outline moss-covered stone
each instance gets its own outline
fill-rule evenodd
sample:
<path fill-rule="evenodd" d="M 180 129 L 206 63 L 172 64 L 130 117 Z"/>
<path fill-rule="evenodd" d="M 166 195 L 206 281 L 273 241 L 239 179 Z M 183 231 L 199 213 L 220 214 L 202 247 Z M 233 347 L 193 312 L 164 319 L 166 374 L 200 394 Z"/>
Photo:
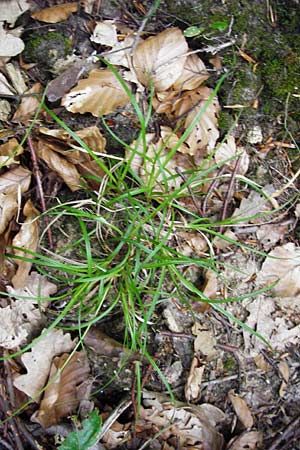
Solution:
<path fill-rule="evenodd" d="M 49 31 L 45 33 L 37 35 L 36 33 L 33 33 L 27 40 L 23 54 L 24 60 L 27 62 L 33 62 L 50 69 L 56 61 L 60 58 L 64 58 L 70 52 L 71 48 L 71 40 L 58 31 Z"/>

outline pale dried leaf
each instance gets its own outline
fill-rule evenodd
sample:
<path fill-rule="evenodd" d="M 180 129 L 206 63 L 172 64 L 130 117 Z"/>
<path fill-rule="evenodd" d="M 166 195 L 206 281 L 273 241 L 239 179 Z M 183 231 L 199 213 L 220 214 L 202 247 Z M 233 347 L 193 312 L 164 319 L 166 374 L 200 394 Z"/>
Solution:
<path fill-rule="evenodd" d="M 10 103 L 6 100 L 0 100 L 0 120 L 3 121 L 7 121 L 8 117 L 9 117 L 11 112 L 11 108 Z M 1 94 L 1 78 L 0 80 L 0 96 Z"/>
<path fill-rule="evenodd" d="M 215 338 L 213 335 L 212 331 L 209 330 L 204 326 L 196 322 L 192 328 L 192 331 L 196 338 L 194 342 L 194 349 L 195 353 L 204 355 L 209 360 L 213 359 L 216 354 L 216 349 L 215 347 L 217 343 Z"/>
<path fill-rule="evenodd" d="M 229 247 L 233 244 L 224 239 L 223 239 L 221 235 L 217 236 L 216 236 L 213 242 L 215 247 L 221 250 Z M 223 233 L 224 237 L 227 237 L 235 241 L 239 240 L 238 239 L 237 235 L 231 230 L 230 229 L 226 229 L 225 233 Z"/>
<path fill-rule="evenodd" d="M 76 87 L 63 97 L 62 104 L 69 111 L 75 113 L 83 113 L 90 112 L 96 117 L 100 117 L 103 115 L 108 114 L 114 111 L 118 108 L 124 106 L 129 102 L 129 98 L 121 84 L 110 70 L 104 69 L 102 70 L 96 69 L 91 71 L 89 77 L 83 80 L 80 80 Z"/>
<path fill-rule="evenodd" d="M 263 246 L 264 250 L 268 251 L 279 241 L 283 240 L 283 239 L 286 234 L 288 230 L 288 225 L 274 224 L 266 224 L 261 226 L 260 226 L 256 232 L 256 235 L 258 239 Z"/>
<path fill-rule="evenodd" d="M 92 35 L 90 38 L 91 41 L 102 45 L 113 47 L 118 44 L 118 40 L 116 26 L 113 21 L 109 20 L 108 20 L 101 22 L 97 22 Z"/>
<path fill-rule="evenodd" d="M 207 241 L 201 233 L 197 232 L 177 231 L 176 234 L 177 243 L 179 252 L 186 256 L 192 256 L 193 252 L 200 256 L 204 256 L 204 252 L 206 251 L 207 247 Z"/>
<path fill-rule="evenodd" d="M 0 95 L 5 95 L 14 96 L 15 94 L 14 89 L 10 85 L 8 81 L 4 75 L 0 72 Z"/>
<path fill-rule="evenodd" d="M 288 297 L 292 297 L 300 293 L 300 248 L 296 247 L 295 244 L 290 242 L 281 246 L 278 246 L 270 252 L 263 264 L 260 272 L 259 272 L 257 281 L 263 285 L 268 285 L 278 280 L 278 283 L 274 286 L 273 291 L 277 296 Z"/>
<path fill-rule="evenodd" d="M 239 160 L 238 167 L 236 173 L 243 175 L 248 171 L 250 160 L 249 156 L 246 151 L 243 147 L 238 147 L 236 146 L 234 137 L 230 134 L 227 138 L 227 143 L 224 143 L 219 146 L 216 151 L 214 157 L 217 164 L 225 163 L 230 169 L 232 171 L 234 170 L 236 165 L 237 159 L 239 156 Z"/>
<path fill-rule="evenodd" d="M 242 424 L 247 428 L 252 428 L 254 421 L 252 415 L 248 406 L 244 399 L 243 399 L 237 395 L 232 391 L 231 390 L 228 394 L 229 398 L 238 417 Z"/>
<path fill-rule="evenodd" d="M 97 328 L 93 327 L 87 333 L 84 338 L 84 343 L 96 353 L 96 354 L 104 356 L 113 357 L 119 357 L 125 350 L 123 345 L 114 339 L 108 336 Z"/>
<path fill-rule="evenodd" d="M 180 383 L 181 378 L 184 370 L 183 367 L 182 362 L 179 360 L 172 363 L 170 367 L 168 367 L 164 374 L 165 377 L 168 383 L 172 386 L 178 386 Z"/>
<path fill-rule="evenodd" d="M 290 370 L 288 365 L 286 361 L 282 360 L 279 364 L 278 367 L 279 371 L 282 376 L 284 381 L 287 383 L 288 383 L 290 376 Z"/>
<path fill-rule="evenodd" d="M 105 434 L 101 440 L 102 443 L 105 444 L 105 449 L 111 449 L 113 450 L 117 448 L 122 445 L 126 441 L 129 436 L 129 430 L 119 430 L 117 431 L 110 428 Z M 123 427 L 124 429 L 124 424 Z"/>
<path fill-rule="evenodd" d="M 177 28 L 170 28 L 154 36 L 149 38 L 139 43 L 136 48 L 133 55 L 133 65 L 138 79 L 143 85 L 148 86 L 151 79 L 156 91 L 163 91 L 169 88 L 180 76 L 184 68 L 188 46 L 181 30 Z"/>
<path fill-rule="evenodd" d="M 237 218 L 240 219 L 244 218 L 248 218 L 250 223 L 254 222 L 258 219 L 250 218 L 259 214 L 266 211 L 270 210 L 270 206 L 268 200 L 256 191 L 252 190 L 251 191 L 247 198 L 243 198 L 241 202 L 239 207 L 234 211 L 233 218 Z M 269 184 L 269 185 L 264 186 L 263 190 L 266 194 L 270 196 L 275 190 L 274 186 Z"/>
<path fill-rule="evenodd" d="M 3 26 L 3 22 L 0 22 L 0 57 L 10 57 L 8 58 L 15 56 L 19 54 L 23 51 L 25 47 L 24 42 L 20 38 L 15 36 L 11 33 L 4 30 Z"/>
<path fill-rule="evenodd" d="M 262 433 L 257 431 L 251 431 L 247 432 L 247 431 L 230 441 L 228 445 L 227 450 L 255 450 L 261 448 L 262 443 L 263 439 Z"/>
<path fill-rule="evenodd" d="M 180 76 L 173 85 L 172 89 L 179 91 L 196 89 L 198 87 L 209 77 L 209 75 L 203 62 L 196 54 L 192 54 L 187 57 L 185 62 L 183 71 Z"/>
<path fill-rule="evenodd" d="M 264 372 L 268 372 L 269 371 L 271 367 L 270 365 L 266 359 L 263 355 L 264 354 L 260 353 L 253 358 L 253 359 L 257 367 Z"/>
<path fill-rule="evenodd" d="M 46 277 L 34 271 L 28 277 L 26 286 L 19 288 L 14 288 L 10 286 L 7 286 L 7 291 L 14 296 L 14 298 L 22 300 L 25 302 L 30 302 L 35 305 L 38 304 L 43 312 L 49 304 L 49 297 L 57 292 L 57 286 L 53 283 L 49 281 Z"/>
<path fill-rule="evenodd" d="M 80 386 L 85 383 L 90 371 L 88 360 L 85 352 L 75 352 L 67 364 L 65 364 L 70 355 L 66 353 L 59 357 L 54 357 L 49 376 L 49 385 L 46 389 L 38 411 L 31 417 L 31 420 L 40 424 L 45 428 L 55 425 L 63 418 L 75 412 L 78 407 L 80 400 Z"/>
<path fill-rule="evenodd" d="M 201 390 L 202 380 L 205 368 L 205 365 L 203 364 L 199 366 L 199 361 L 197 357 L 194 357 L 192 361 L 188 377 L 185 386 L 185 398 L 187 402 L 192 403 L 198 401 L 201 395 Z"/>
<path fill-rule="evenodd" d="M 132 69 L 131 58 L 131 50 L 135 40 L 134 35 L 130 34 L 122 41 L 117 43 L 112 47 L 110 52 L 105 55 L 105 59 L 109 62 L 114 65 L 121 66 Z M 135 74 L 134 70 L 130 70 L 129 73 L 125 71 L 123 79 L 138 84 L 138 81 Z"/>
<path fill-rule="evenodd" d="M 22 167 L 18 167 L 7 172 L 0 176 L 0 235 L 4 232 L 8 224 L 16 212 L 18 208 L 18 200 L 24 192 L 28 190 L 30 184 L 31 178 L 31 172 L 26 169 Z"/>
<path fill-rule="evenodd" d="M 37 402 L 40 396 L 40 391 L 45 385 L 48 378 L 51 365 L 53 358 L 65 352 L 69 352 L 75 347 L 75 340 L 73 342 L 69 333 L 65 334 L 60 330 L 51 330 L 35 344 L 29 352 L 24 353 L 21 357 L 22 362 L 27 370 L 26 374 L 17 376 L 14 381 L 14 386 L 26 394 Z"/>
<path fill-rule="evenodd" d="M 40 104 L 39 98 L 36 94 L 41 93 L 41 83 L 37 82 L 27 91 L 26 96 L 22 97 L 21 103 L 15 113 L 12 119 L 13 122 L 20 122 L 24 124 L 28 124 L 30 120 L 35 116 L 36 111 Z M 32 96 L 29 94 L 33 94 Z"/>
<path fill-rule="evenodd" d="M 12 84 L 14 88 L 18 94 L 24 94 L 27 89 L 26 83 L 25 82 L 21 71 L 18 66 L 15 65 L 11 63 L 7 63 L 5 67 L 6 71 L 7 75 L 8 74 Z"/>
<path fill-rule="evenodd" d="M 207 297 L 211 299 L 212 299 L 216 298 L 218 290 L 218 278 L 216 272 L 212 270 L 208 269 L 205 273 L 205 280 L 204 285 L 202 289 L 203 294 Z"/>
<path fill-rule="evenodd" d="M 61 22 L 67 20 L 69 16 L 73 13 L 77 11 L 78 7 L 78 2 L 69 2 L 71 3 L 66 3 L 59 5 L 54 6 L 37 11 L 31 14 L 31 17 L 42 22 L 51 23 L 56 23 Z"/>
<path fill-rule="evenodd" d="M 15 23 L 18 17 L 30 8 L 30 4 L 29 1 L 25 0 L 1 0 L 0 5 L 0 15 L 1 21 L 6 22 L 13 26 Z"/>
<path fill-rule="evenodd" d="M 14 159 L 17 155 L 18 156 L 24 152 L 24 148 L 20 145 L 19 144 L 16 138 L 11 138 L 4 144 L 0 145 L 0 168 L 5 166 L 9 166 L 13 164 L 19 164 L 19 161 Z"/>
<path fill-rule="evenodd" d="M 50 149 L 48 145 L 38 142 L 37 150 L 38 156 L 44 160 L 49 167 L 59 175 L 68 186 L 72 192 L 79 190 L 81 187 L 80 179 L 80 175 L 77 170 L 73 163 L 71 163 L 65 158 L 57 154 L 57 153 Z"/>
<path fill-rule="evenodd" d="M 23 211 L 24 215 L 26 218 L 25 222 L 22 225 L 20 230 L 14 238 L 12 242 L 12 246 L 20 248 L 18 249 L 14 249 L 13 252 L 16 256 L 20 256 L 30 258 L 29 254 L 19 249 L 29 250 L 31 252 L 36 252 L 38 245 L 39 235 L 39 231 L 38 222 L 36 219 L 39 215 L 39 211 L 35 208 L 30 200 L 28 200 L 25 205 Z M 12 283 L 14 288 L 20 288 L 25 286 L 27 282 L 28 277 L 32 264 L 30 261 L 20 260 L 16 260 L 18 267 L 17 271 L 15 275 L 12 279 Z"/>

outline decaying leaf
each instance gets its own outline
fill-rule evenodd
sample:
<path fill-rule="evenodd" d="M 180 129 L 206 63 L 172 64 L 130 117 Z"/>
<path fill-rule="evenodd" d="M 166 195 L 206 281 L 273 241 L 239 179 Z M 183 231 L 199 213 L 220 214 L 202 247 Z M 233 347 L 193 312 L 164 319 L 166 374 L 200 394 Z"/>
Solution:
<path fill-rule="evenodd" d="M 19 199 L 23 193 L 27 191 L 29 187 L 31 179 L 31 172 L 26 169 L 22 167 L 18 167 L 7 172 L 0 176 L 0 235 L 4 232 L 9 222 L 12 218 L 16 212 L 18 208 L 18 203 Z"/>
<path fill-rule="evenodd" d="M 227 446 L 227 450 L 253 450 L 260 449 L 262 444 L 263 438 L 262 433 L 257 431 L 245 431 L 245 432 L 231 440 Z"/>
<path fill-rule="evenodd" d="M 60 176 L 68 186 L 72 192 L 79 190 L 82 186 L 80 180 L 80 175 L 73 163 L 71 163 L 65 158 L 61 156 L 55 152 L 46 144 L 39 141 L 37 148 L 37 152 L 38 156 L 44 160 L 48 166 Z"/>
<path fill-rule="evenodd" d="M 281 246 L 278 246 L 270 252 L 263 264 L 260 272 L 259 272 L 257 281 L 265 286 L 277 281 L 279 282 L 274 286 L 273 291 L 277 296 L 288 297 L 292 297 L 300 293 L 300 249 L 293 243 L 288 243 Z"/>
<path fill-rule="evenodd" d="M 202 60 L 195 54 L 187 56 L 184 66 L 183 71 L 180 76 L 173 85 L 171 88 L 177 91 L 192 90 L 198 88 L 209 76 L 205 66 Z"/>
<path fill-rule="evenodd" d="M 84 339 L 85 344 L 95 352 L 96 354 L 111 357 L 118 357 L 123 354 L 125 350 L 123 345 L 114 339 L 108 336 L 102 332 L 98 329 L 94 327 L 89 330 L 85 336 Z"/>
<path fill-rule="evenodd" d="M 250 160 L 249 156 L 246 151 L 243 147 L 238 147 L 236 146 L 234 137 L 231 135 L 227 137 L 227 142 L 220 145 L 217 149 L 214 156 L 216 163 L 220 164 L 226 161 L 226 165 L 233 171 L 237 162 L 237 158 L 239 157 L 238 166 L 236 173 L 243 175 L 248 171 L 249 164 Z"/>
<path fill-rule="evenodd" d="M 0 95 L 5 95 L 14 96 L 15 94 L 14 90 L 4 75 L 0 72 Z"/>
<path fill-rule="evenodd" d="M 197 322 L 196 322 L 192 328 L 192 331 L 196 338 L 194 342 L 194 350 L 196 354 L 207 356 L 206 357 L 209 362 L 216 354 L 216 349 L 215 347 L 217 343 L 215 338 L 211 330 L 207 330 L 207 327 L 204 326 Z"/>
<path fill-rule="evenodd" d="M 14 381 L 14 386 L 18 389 L 23 392 L 36 401 L 40 398 L 40 391 L 45 385 L 48 378 L 53 357 L 60 355 L 65 352 L 69 352 L 75 347 L 75 340 L 73 342 L 69 333 L 65 334 L 60 330 L 52 330 L 36 342 L 30 351 L 23 354 L 21 358 L 24 365 L 27 370 L 26 374 L 17 376 Z"/>
<path fill-rule="evenodd" d="M 50 282 L 43 276 L 33 271 L 28 278 L 26 286 L 22 288 L 16 289 L 10 286 L 6 286 L 7 292 L 12 295 L 11 299 L 8 306 L 0 308 L 0 346 L 9 349 L 16 349 L 27 342 L 28 337 L 35 331 L 41 327 L 43 320 L 41 313 L 47 306 L 49 302 L 49 296 L 55 293 L 57 289 L 56 285 Z"/>
<path fill-rule="evenodd" d="M 241 202 L 239 207 L 234 211 L 233 218 L 237 218 L 240 219 L 245 218 L 249 218 L 247 219 L 250 223 L 258 220 L 254 216 L 258 215 L 264 211 L 270 210 L 270 206 L 267 198 L 264 197 L 256 191 L 252 190 L 247 198 L 243 198 Z M 269 185 L 264 186 L 264 191 L 266 195 L 271 195 L 275 190 L 274 186 L 269 184 Z"/>
<path fill-rule="evenodd" d="M 136 423 L 137 431 L 147 432 L 151 436 L 157 436 L 158 441 L 165 444 L 169 443 L 176 442 L 179 448 L 207 448 L 211 450 L 221 450 L 223 446 L 223 436 L 215 430 L 216 424 L 224 419 L 224 413 L 219 409 L 209 404 L 195 405 L 187 405 L 183 403 L 176 403 L 175 407 L 170 400 L 160 394 L 143 391 L 143 405 L 140 409 L 139 416 Z"/>
<path fill-rule="evenodd" d="M 5 66 L 6 73 L 7 73 L 14 88 L 18 94 L 22 94 L 26 92 L 27 88 L 23 75 L 19 67 L 12 63 L 7 63 Z"/>
<path fill-rule="evenodd" d="M 19 164 L 19 161 L 14 158 L 24 152 L 24 148 L 20 145 L 19 144 L 16 138 L 11 138 L 4 144 L 0 145 L 0 168 L 5 166 L 9 166 L 13 164 Z"/>
<path fill-rule="evenodd" d="M 31 418 L 32 421 L 40 423 L 45 428 L 55 425 L 63 418 L 68 416 L 76 410 L 82 397 L 80 390 L 81 385 L 86 381 L 90 371 L 88 360 L 85 352 L 75 352 L 72 356 L 69 362 L 65 365 L 66 362 L 69 357 L 69 353 L 65 353 L 61 356 L 53 359 L 49 376 L 49 385 L 46 389 L 38 411 Z"/>
<path fill-rule="evenodd" d="M 1 0 L 0 5 L 0 15 L 1 21 L 9 23 L 12 27 L 14 25 L 18 17 L 30 8 L 30 4 L 29 1 L 25 0 Z"/>
<path fill-rule="evenodd" d="M 101 117 L 101 116 L 115 111 L 116 109 L 129 103 L 129 98 L 123 87 L 114 74 L 108 69 L 95 69 L 90 72 L 88 79 L 80 80 L 76 87 L 63 97 L 62 104 L 69 111 L 75 113 L 83 113 L 90 112 L 96 117 Z"/>
<path fill-rule="evenodd" d="M 36 252 L 38 245 L 39 236 L 39 232 L 38 221 L 36 220 L 39 215 L 39 211 L 35 208 L 30 200 L 28 200 L 25 205 L 23 211 L 24 215 L 26 219 L 17 235 L 13 238 L 12 244 L 14 247 L 18 247 L 18 249 L 13 249 L 14 255 L 29 258 L 31 257 L 26 252 L 21 250 L 22 249 L 27 250 L 31 252 Z M 18 268 L 15 275 L 12 279 L 12 283 L 14 288 L 20 288 L 26 286 L 27 280 L 32 264 L 30 261 L 26 261 L 21 259 L 17 261 Z"/>
<path fill-rule="evenodd" d="M 201 395 L 201 387 L 203 375 L 205 368 L 205 364 L 200 365 L 198 357 L 194 357 L 192 361 L 188 377 L 185 386 L 185 398 L 187 402 L 192 403 L 197 402 Z"/>
<path fill-rule="evenodd" d="M 74 87 L 78 81 L 80 77 L 85 71 L 90 64 L 85 61 L 80 59 L 79 61 L 75 61 L 71 66 L 66 68 L 63 72 L 54 79 L 49 82 L 46 94 L 47 97 L 50 102 L 55 102 L 60 99 Z"/>
<path fill-rule="evenodd" d="M 283 360 L 279 362 L 278 368 L 280 373 L 283 379 L 283 380 L 280 387 L 279 392 L 280 397 L 284 397 L 284 396 L 286 393 L 286 389 L 289 381 L 290 375 L 290 370 L 288 365 L 286 361 Z"/>
<path fill-rule="evenodd" d="M 7 121 L 8 117 L 9 117 L 11 112 L 11 108 L 10 103 L 6 100 L 0 100 L 0 121 Z M 1 91 L 1 79 L 0 81 L 0 93 Z M 1 96 L 1 92 L 0 94 Z"/>
<path fill-rule="evenodd" d="M 20 122 L 24 124 L 28 124 L 28 123 L 33 117 L 36 111 L 40 104 L 39 98 L 36 94 L 41 93 L 41 84 L 38 82 L 32 86 L 32 88 L 27 91 L 26 96 L 22 97 L 21 103 L 15 113 L 12 119 L 13 122 Z M 29 94 L 33 94 L 32 96 Z"/>
<path fill-rule="evenodd" d="M 4 30 L 3 26 L 3 22 L 0 22 L 0 57 L 10 58 L 19 54 L 24 50 L 25 46 L 25 45 L 21 38 L 20 38 L 5 30 Z"/>
<path fill-rule="evenodd" d="M 117 42 L 105 56 L 105 59 L 114 65 L 121 66 L 128 68 L 131 68 L 131 55 L 130 57 L 132 47 L 135 41 L 134 36 L 129 34 L 123 41 Z M 137 83 L 139 83 L 132 69 L 126 76 L 124 72 L 123 79 Z"/>
<path fill-rule="evenodd" d="M 264 224 L 266 225 L 259 226 L 258 230 L 256 231 L 256 235 L 258 239 L 263 246 L 264 250 L 268 251 L 272 248 L 273 248 L 275 244 L 282 240 L 286 234 L 288 230 L 288 225 L 284 224 Z"/>
<path fill-rule="evenodd" d="M 177 28 L 170 28 L 154 36 L 138 43 L 133 55 L 133 65 L 138 79 L 144 86 L 148 86 L 151 79 L 156 91 L 162 91 L 168 89 L 179 78 L 183 71 L 186 59 L 186 54 L 188 50 L 188 45 L 181 30 Z"/>
<path fill-rule="evenodd" d="M 202 291 L 205 296 L 210 299 L 212 299 L 216 298 L 218 291 L 218 277 L 216 272 L 210 269 L 207 269 L 204 274 L 205 278 L 204 286 L 202 287 Z"/>
<path fill-rule="evenodd" d="M 244 399 L 243 399 L 237 395 L 232 391 L 231 390 L 228 394 L 229 398 L 238 417 L 241 422 L 245 427 L 246 428 L 252 428 L 254 423 L 254 421 L 252 415 L 248 406 Z"/>
<path fill-rule="evenodd" d="M 64 21 L 73 13 L 77 11 L 78 7 L 78 2 L 69 2 L 71 3 L 66 3 L 59 5 L 54 6 L 37 11 L 31 14 L 31 17 L 42 22 L 51 23 L 56 23 Z"/>
<path fill-rule="evenodd" d="M 114 21 L 108 20 L 101 22 L 97 22 L 92 35 L 90 39 L 92 40 L 90 41 L 103 45 L 113 47 L 118 44 L 117 30 Z"/>

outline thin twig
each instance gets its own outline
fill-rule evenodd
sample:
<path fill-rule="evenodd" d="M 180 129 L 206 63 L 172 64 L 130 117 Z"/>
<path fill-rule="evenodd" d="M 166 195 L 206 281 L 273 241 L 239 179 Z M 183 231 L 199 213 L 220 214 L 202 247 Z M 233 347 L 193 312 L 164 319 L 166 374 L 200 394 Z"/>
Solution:
<path fill-rule="evenodd" d="M 38 164 L 37 159 L 36 153 L 30 136 L 28 136 L 27 139 L 28 144 L 30 149 L 31 157 L 33 165 L 33 170 L 35 178 L 37 183 L 37 187 L 39 195 L 42 212 L 45 213 L 47 212 L 45 201 L 42 184 L 41 177 L 41 175 Z M 47 231 L 50 249 L 52 250 L 54 247 L 52 236 L 52 233 L 50 227 L 49 227 Z M 50 225 L 49 224 L 49 219 L 46 215 L 45 218 L 46 226 Z"/>
<path fill-rule="evenodd" d="M 210 185 L 207 191 L 204 201 L 203 200 L 202 211 L 203 215 L 205 215 L 206 214 L 207 204 L 210 197 L 217 184 L 219 181 L 219 177 L 224 174 L 225 169 L 225 165 L 223 165 L 219 170 L 216 176 L 213 181 Z"/>
<path fill-rule="evenodd" d="M 268 449 L 269 450 L 282 450 L 286 448 L 292 448 L 286 446 L 291 444 L 290 443 L 291 438 L 296 438 L 297 434 L 299 434 L 300 416 L 297 416 L 285 429 L 284 431 L 279 434 Z M 295 436 L 289 436 L 292 432 Z M 283 442 L 286 441 L 286 443 Z"/>
<path fill-rule="evenodd" d="M 221 217 L 221 221 L 225 220 L 227 216 L 227 212 L 228 206 L 233 196 L 233 193 L 235 178 L 238 171 L 241 159 L 241 156 L 237 158 L 232 175 L 230 181 L 223 208 Z M 221 225 L 220 229 L 220 233 L 222 233 L 224 229 L 224 225 Z"/>
<path fill-rule="evenodd" d="M 9 403 L 11 407 L 11 408 L 7 407 L 7 412 L 13 408 L 14 408 L 14 392 L 12 383 L 11 378 L 11 374 L 9 365 L 8 361 L 4 361 L 4 365 L 7 377 L 6 378 L 6 387 L 9 399 Z M 17 448 L 17 450 L 24 450 L 24 448 L 21 440 L 17 422 L 15 417 L 11 417 L 13 418 L 10 418 L 9 424 L 12 430 L 14 438 Z"/>

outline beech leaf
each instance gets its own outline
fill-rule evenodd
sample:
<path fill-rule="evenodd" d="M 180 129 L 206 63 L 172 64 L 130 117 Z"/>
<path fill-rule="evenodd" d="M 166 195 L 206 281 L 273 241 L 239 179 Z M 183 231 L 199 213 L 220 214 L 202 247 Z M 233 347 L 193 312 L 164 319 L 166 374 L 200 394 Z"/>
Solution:
<path fill-rule="evenodd" d="M 31 14 L 31 17 L 42 22 L 51 23 L 56 23 L 67 20 L 72 13 L 77 11 L 78 7 L 78 2 L 70 2 L 59 5 L 54 6 L 40 10 Z"/>

